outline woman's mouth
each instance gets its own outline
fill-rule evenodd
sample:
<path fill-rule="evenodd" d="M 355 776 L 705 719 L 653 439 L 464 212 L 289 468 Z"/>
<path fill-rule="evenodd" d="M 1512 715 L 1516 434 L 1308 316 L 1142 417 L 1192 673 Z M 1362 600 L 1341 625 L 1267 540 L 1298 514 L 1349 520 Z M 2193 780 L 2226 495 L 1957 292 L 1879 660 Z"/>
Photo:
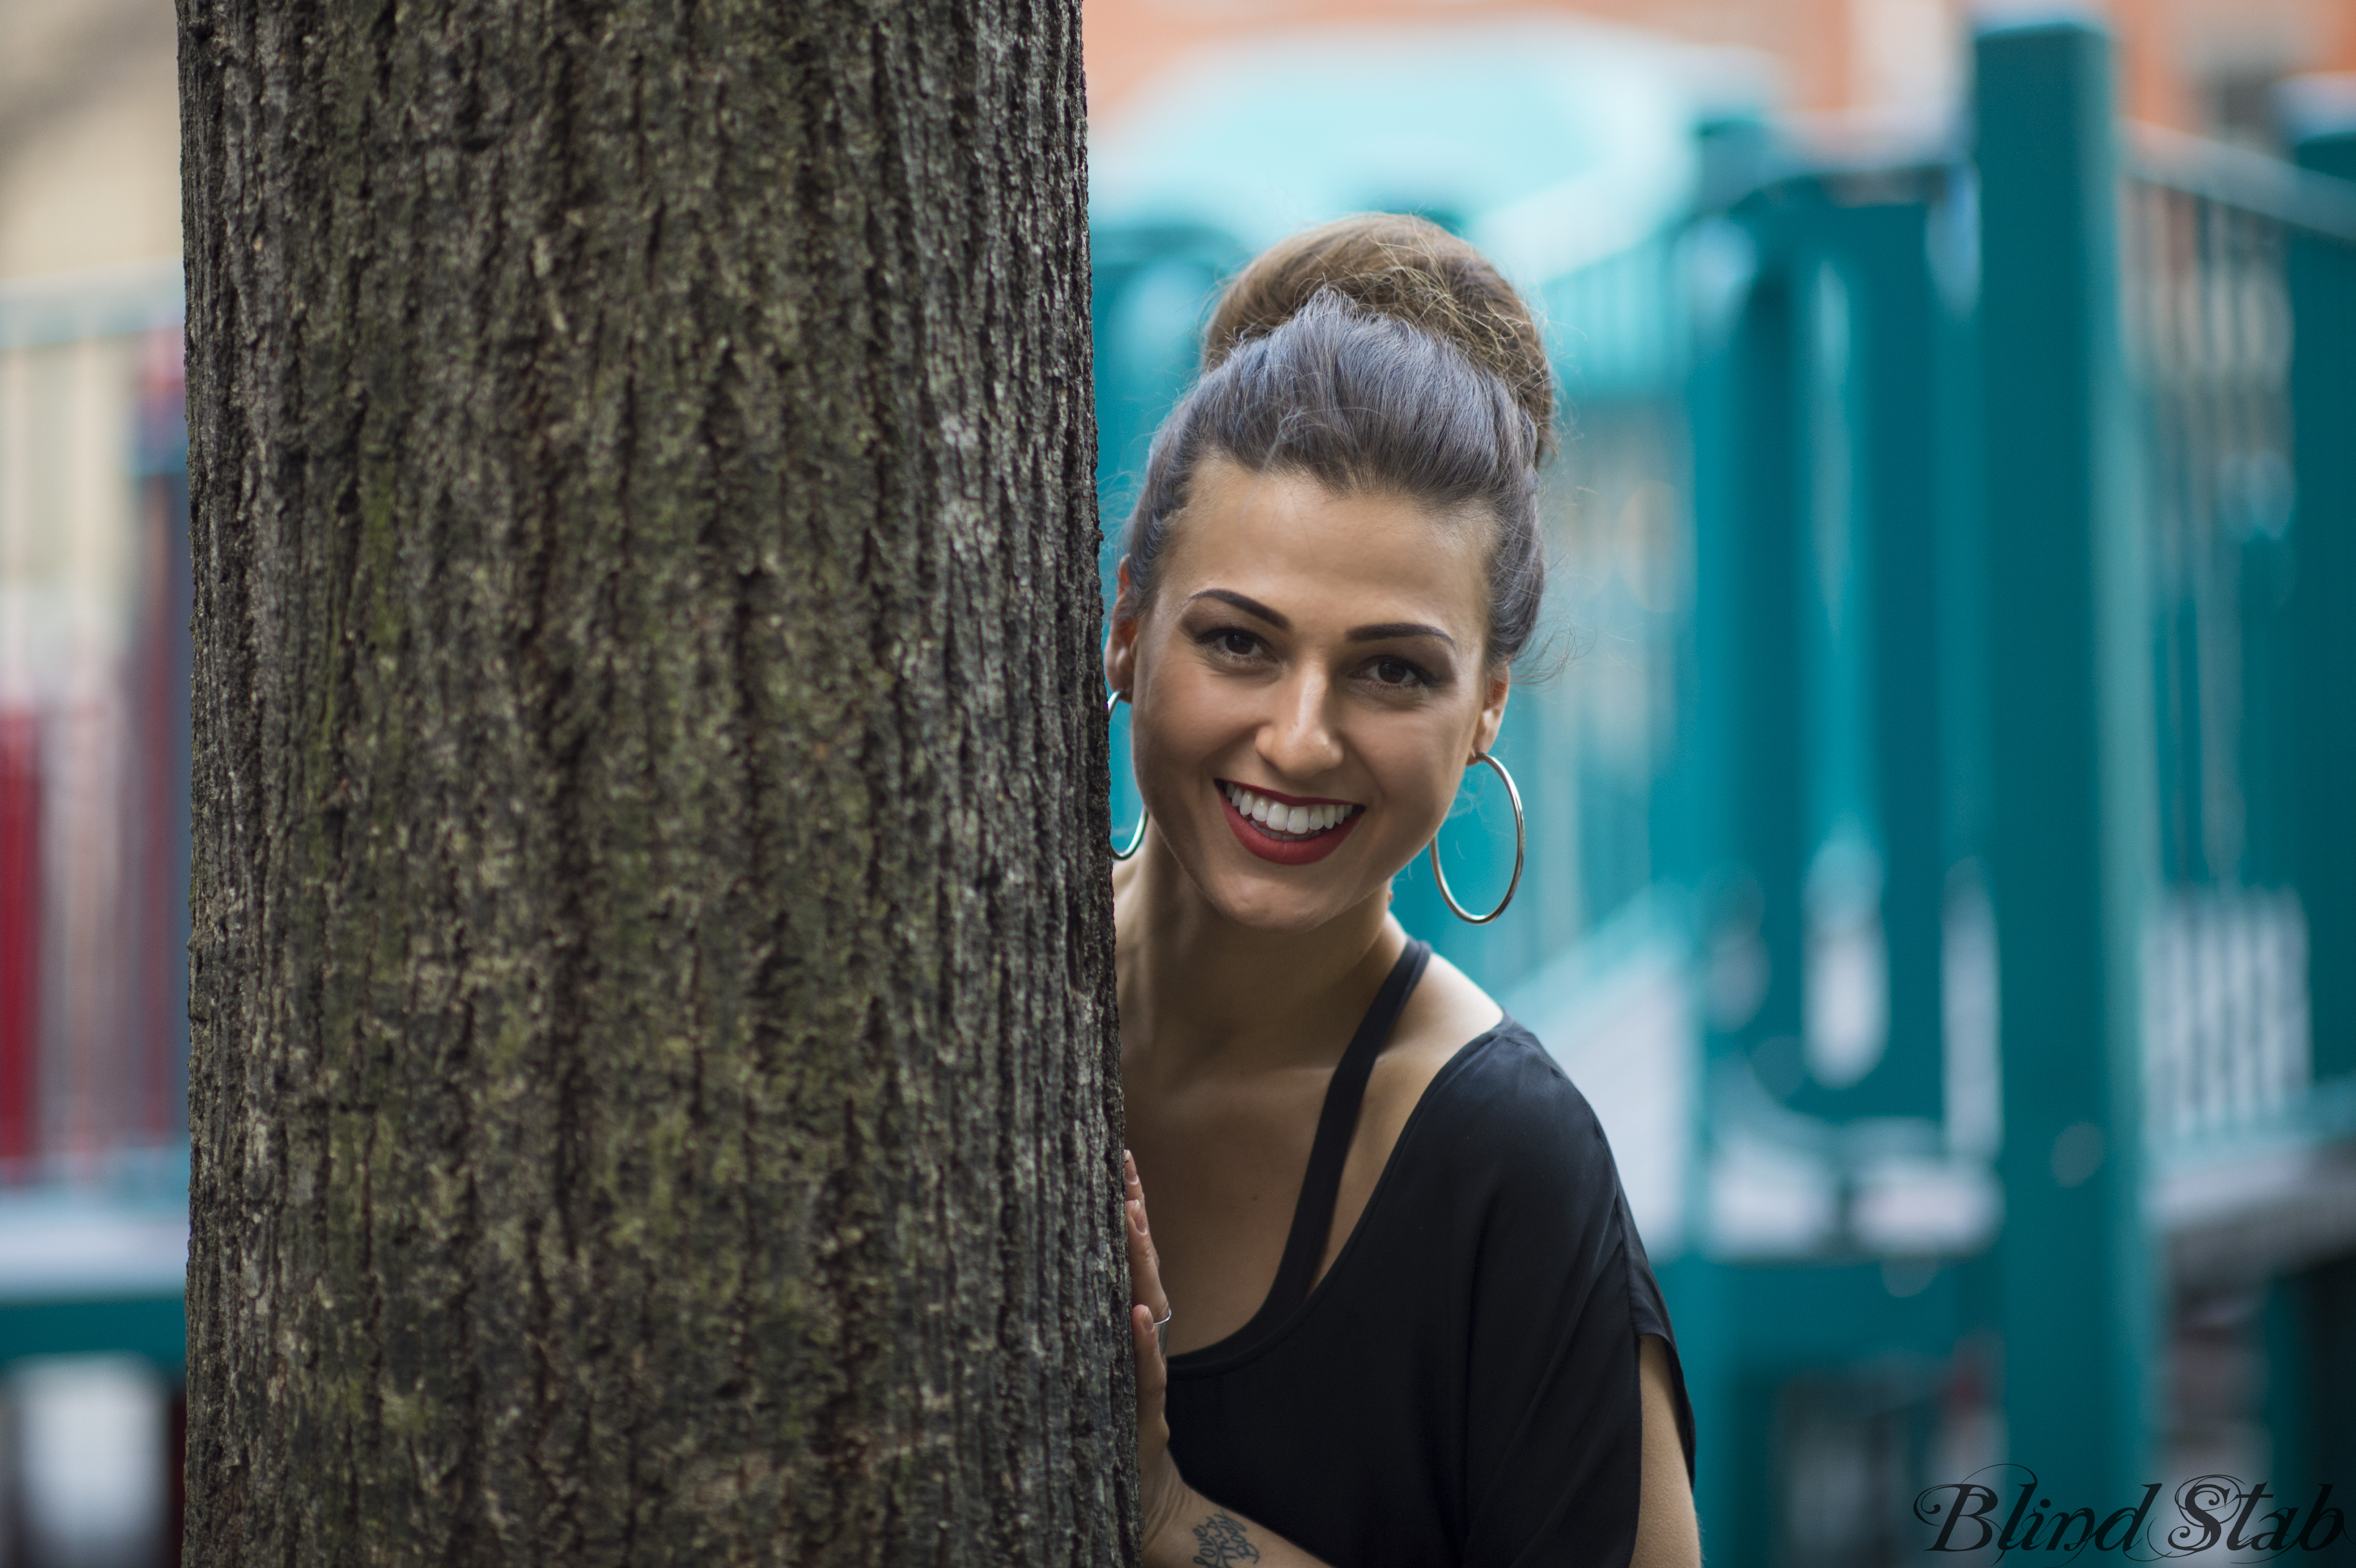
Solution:
<path fill-rule="evenodd" d="M 1334 850 L 1364 815 L 1364 806 L 1341 801 L 1291 801 L 1223 780 L 1216 782 L 1229 826 L 1246 848 L 1261 859 L 1280 864 L 1303 865 L 1321 859 Z"/>

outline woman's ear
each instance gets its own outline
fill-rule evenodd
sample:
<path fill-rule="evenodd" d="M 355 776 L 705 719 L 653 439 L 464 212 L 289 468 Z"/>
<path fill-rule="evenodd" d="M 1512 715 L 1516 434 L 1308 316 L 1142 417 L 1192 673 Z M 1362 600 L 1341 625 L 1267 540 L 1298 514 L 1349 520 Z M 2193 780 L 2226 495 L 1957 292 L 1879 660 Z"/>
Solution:
<path fill-rule="evenodd" d="M 1104 670 L 1109 691 L 1130 691 L 1133 677 L 1138 624 L 1128 561 L 1125 556 L 1117 567 L 1117 595 L 1108 627 L 1104 651 Z"/>
<path fill-rule="evenodd" d="M 1510 668 L 1499 668 L 1489 675 L 1483 697 L 1483 705 L 1476 723 L 1475 739 L 1476 750 L 1484 753 L 1493 751 L 1498 737 L 1510 690 L 1511 680 Z"/>

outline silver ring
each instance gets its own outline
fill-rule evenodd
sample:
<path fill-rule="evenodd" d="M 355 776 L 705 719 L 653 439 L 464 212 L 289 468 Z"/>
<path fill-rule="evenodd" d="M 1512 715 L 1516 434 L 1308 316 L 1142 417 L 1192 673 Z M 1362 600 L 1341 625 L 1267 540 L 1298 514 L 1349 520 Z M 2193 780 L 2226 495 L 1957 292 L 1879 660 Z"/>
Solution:
<path fill-rule="evenodd" d="M 1173 1311 L 1166 1309 L 1163 1315 L 1153 1325 L 1156 1333 L 1158 1349 L 1166 1357 L 1166 1328 L 1173 1315 Z"/>
<path fill-rule="evenodd" d="M 1133 858 L 1141 848 L 1151 815 L 1141 810 L 1139 823 L 1126 848 L 1112 850 L 1112 858 L 1117 861 L 1126 861 Z M 1126 690 L 1112 692 L 1108 700 L 1106 713 L 1108 721 L 1115 708 L 1129 698 Z"/>

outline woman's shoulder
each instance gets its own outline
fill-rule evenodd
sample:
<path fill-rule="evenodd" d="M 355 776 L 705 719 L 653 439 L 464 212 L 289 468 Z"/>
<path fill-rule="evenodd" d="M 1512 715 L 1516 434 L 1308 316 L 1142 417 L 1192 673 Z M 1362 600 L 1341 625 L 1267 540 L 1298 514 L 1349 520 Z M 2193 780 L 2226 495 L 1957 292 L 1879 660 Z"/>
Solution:
<path fill-rule="evenodd" d="M 1606 1190 L 1617 1194 L 1617 1178 L 1607 1138 L 1591 1105 L 1542 1042 L 1521 1022 L 1505 1014 L 1493 1027 L 1465 1045 L 1430 1083 L 1416 1131 L 1421 1157 L 1438 1158 L 1468 1176 L 1483 1172 L 1507 1182 L 1550 1178 L 1592 1191 L 1608 1177 Z"/>

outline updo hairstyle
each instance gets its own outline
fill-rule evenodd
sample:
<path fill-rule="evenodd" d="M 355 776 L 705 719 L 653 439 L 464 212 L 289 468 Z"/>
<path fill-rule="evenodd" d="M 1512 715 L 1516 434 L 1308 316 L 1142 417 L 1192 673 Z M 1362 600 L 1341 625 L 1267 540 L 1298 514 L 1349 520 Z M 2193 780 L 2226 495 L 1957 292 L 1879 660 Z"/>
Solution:
<path fill-rule="evenodd" d="M 1152 596 L 1160 557 L 1202 459 L 1219 455 L 1254 473 L 1301 473 L 1338 494 L 1392 493 L 1442 511 L 1474 504 L 1494 519 L 1485 656 L 1493 668 L 1509 667 L 1531 640 L 1543 594 L 1545 569 L 1537 514 L 1537 465 L 1553 452 L 1554 381 L 1536 325 L 1521 297 L 1474 248 L 1434 224 L 1411 216 L 1367 213 L 1295 234 L 1258 256 L 1223 291 L 1205 335 L 1201 378 L 1157 431 L 1125 539 L 1130 591 L 1115 615 L 1134 615 Z"/>

